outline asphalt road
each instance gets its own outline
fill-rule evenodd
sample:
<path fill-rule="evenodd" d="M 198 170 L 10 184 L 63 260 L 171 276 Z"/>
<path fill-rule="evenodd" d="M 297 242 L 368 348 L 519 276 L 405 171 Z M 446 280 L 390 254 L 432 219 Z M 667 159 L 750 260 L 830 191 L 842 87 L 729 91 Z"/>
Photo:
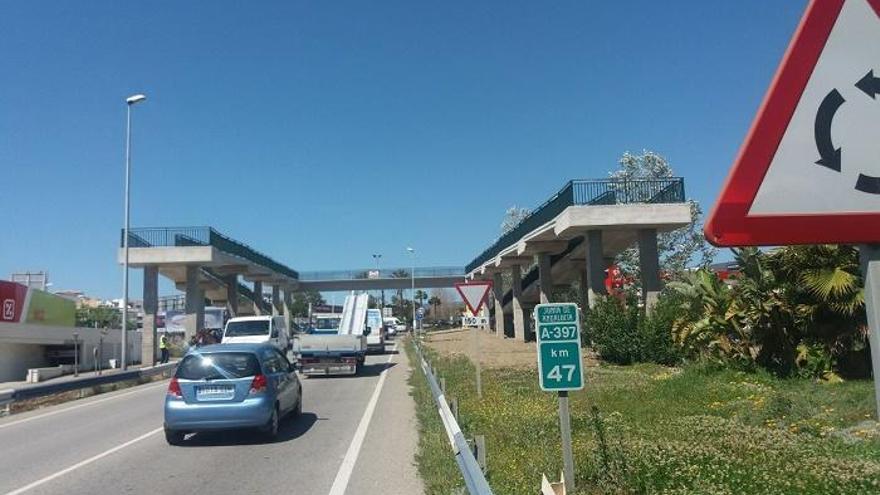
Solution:
<path fill-rule="evenodd" d="M 248 431 L 194 435 L 180 448 L 167 445 L 161 430 L 163 400 L 168 381 L 143 386 L 0 419 L 0 493 L 66 494 L 175 493 L 198 494 L 239 493 L 286 493 L 332 495 L 353 494 L 415 494 L 424 492 L 413 461 L 417 437 L 414 408 L 406 381 L 410 369 L 404 352 L 368 356 L 363 374 L 356 377 L 303 378 L 303 414 L 299 418 L 284 421 L 277 441 L 267 444 L 257 435 Z"/>

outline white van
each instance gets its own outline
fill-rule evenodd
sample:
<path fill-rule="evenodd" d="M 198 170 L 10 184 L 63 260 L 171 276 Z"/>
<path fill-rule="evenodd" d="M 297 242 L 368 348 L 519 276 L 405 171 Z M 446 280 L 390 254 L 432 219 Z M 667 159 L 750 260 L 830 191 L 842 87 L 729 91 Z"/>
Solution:
<path fill-rule="evenodd" d="M 252 316 L 231 318 L 226 324 L 221 342 L 222 344 L 235 343 L 259 343 L 270 342 L 283 352 L 287 352 L 289 348 L 289 332 L 285 324 L 284 316 Z"/>
<path fill-rule="evenodd" d="M 385 328 L 381 310 L 377 309 L 367 309 L 366 318 L 366 327 L 368 334 L 365 330 L 367 337 L 367 351 L 375 351 L 384 352 L 385 348 Z"/>

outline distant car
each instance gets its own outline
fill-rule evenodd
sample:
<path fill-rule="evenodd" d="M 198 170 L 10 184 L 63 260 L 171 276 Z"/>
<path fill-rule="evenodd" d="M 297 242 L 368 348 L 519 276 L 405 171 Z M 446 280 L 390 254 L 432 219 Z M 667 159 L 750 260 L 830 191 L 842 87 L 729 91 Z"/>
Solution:
<path fill-rule="evenodd" d="M 299 416 L 302 410 L 302 387 L 294 368 L 283 353 L 271 343 L 256 344 L 225 344 L 211 345 L 191 350 L 180 363 L 168 387 L 164 407 L 164 429 L 166 440 L 171 445 L 182 444 L 186 433 L 243 428 L 256 428 L 269 439 L 277 436 L 280 420 L 288 415 Z"/>
<path fill-rule="evenodd" d="M 402 323 L 395 317 L 386 317 L 383 319 L 386 330 L 386 335 L 389 337 L 393 337 L 399 332 L 403 333 L 406 332 L 406 325 Z"/>

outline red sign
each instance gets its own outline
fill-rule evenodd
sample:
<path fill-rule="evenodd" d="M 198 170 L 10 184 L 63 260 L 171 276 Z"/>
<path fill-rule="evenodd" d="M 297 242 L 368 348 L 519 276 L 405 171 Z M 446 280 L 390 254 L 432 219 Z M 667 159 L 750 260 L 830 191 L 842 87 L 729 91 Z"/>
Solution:
<path fill-rule="evenodd" d="M 491 281 L 472 281 L 474 282 L 458 283 L 454 284 L 456 289 L 473 315 L 477 315 L 485 302 L 492 285 Z"/>
<path fill-rule="evenodd" d="M 21 321 L 27 293 L 27 287 L 17 283 L 5 281 L 0 281 L 0 322 L 5 322 L 16 323 Z"/>
<path fill-rule="evenodd" d="M 880 43 L 880 0 L 812 0 L 787 50 L 704 229 L 705 237 L 717 246 L 774 245 L 823 243 L 867 243 L 880 241 L 880 169 L 871 174 L 876 164 L 876 121 L 880 115 L 880 100 L 874 100 L 880 89 L 878 47 Z"/>

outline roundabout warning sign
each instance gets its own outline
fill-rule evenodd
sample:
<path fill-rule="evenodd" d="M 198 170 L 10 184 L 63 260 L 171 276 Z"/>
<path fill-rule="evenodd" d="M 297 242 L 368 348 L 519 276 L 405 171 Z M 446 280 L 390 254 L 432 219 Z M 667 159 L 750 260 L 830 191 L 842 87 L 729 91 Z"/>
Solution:
<path fill-rule="evenodd" d="M 880 119 L 880 77 L 880 0 L 812 0 L 795 34 L 705 227 L 706 239 L 719 246 L 774 245 L 824 243 L 880 243 L 880 126 L 875 125 Z"/>

